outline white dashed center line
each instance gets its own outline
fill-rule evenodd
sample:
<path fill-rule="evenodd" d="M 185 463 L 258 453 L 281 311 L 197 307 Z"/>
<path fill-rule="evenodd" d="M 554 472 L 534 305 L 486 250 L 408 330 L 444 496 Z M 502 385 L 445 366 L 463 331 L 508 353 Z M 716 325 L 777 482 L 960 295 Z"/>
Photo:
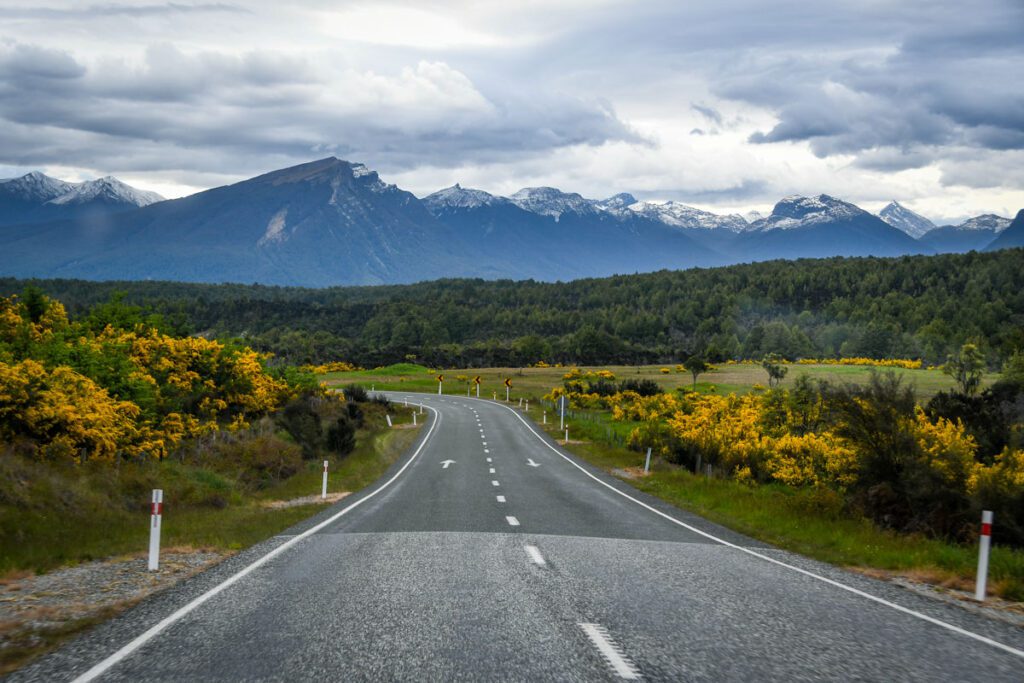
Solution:
<path fill-rule="evenodd" d="M 520 524 L 516 517 L 512 516 L 506 516 L 507 523 L 511 526 L 519 526 Z"/>
<path fill-rule="evenodd" d="M 500 485 L 498 481 L 496 480 L 492 480 L 491 482 L 492 486 L 494 486 L 496 487 Z"/>
<path fill-rule="evenodd" d="M 610 636 L 605 628 L 599 624 L 589 623 L 579 623 L 579 625 L 598 650 L 602 657 L 617 676 L 623 679 L 632 680 L 637 680 L 641 678 L 638 670 Z"/>
<path fill-rule="evenodd" d="M 497 497 L 496 495 L 497 502 L 501 503 L 505 503 L 506 502 L 506 498 L 502 495 L 498 495 Z"/>
<path fill-rule="evenodd" d="M 486 458 L 486 462 L 490 463 L 491 461 L 492 463 L 492 458 Z"/>
<path fill-rule="evenodd" d="M 491 467 L 490 469 L 489 467 L 489 473 L 493 474 L 496 472 L 495 468 Z"/>
<path fill-rule="evenodd" d="M 546 562 L 544 558 L 537 547 L 532 545 L 526 545 L 525 549 L 533 562 L 539 566 L 546 566 Z"/>

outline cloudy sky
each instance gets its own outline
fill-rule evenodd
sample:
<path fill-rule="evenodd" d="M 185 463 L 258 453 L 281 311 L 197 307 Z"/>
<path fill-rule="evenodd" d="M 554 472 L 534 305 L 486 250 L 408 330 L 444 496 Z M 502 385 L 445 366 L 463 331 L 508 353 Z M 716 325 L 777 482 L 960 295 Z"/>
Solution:
<path fill-rule="evenodd" d="M 876 210 L 893 197 L 940 223 L 988 211 L 1013 216 L 1024 204 L 1024 6 L 1022 0 L 831 0 L 827 2 L 772 0 L 433 2 L 268 1 L 264 2 L 0 0 L 0 178 L 38 169 L 73 181 L 111 174 L 143 188 L 176 197 L 327 155 L 366 163 L 388 181 L 421 195 L 457 182 L 504 195 L 528 185 L 551 185 L 597 198 L 628 190 L 643 199 L 673 199 L 716 211 L 768 210 L 780 196 L 826 192 Z"/>

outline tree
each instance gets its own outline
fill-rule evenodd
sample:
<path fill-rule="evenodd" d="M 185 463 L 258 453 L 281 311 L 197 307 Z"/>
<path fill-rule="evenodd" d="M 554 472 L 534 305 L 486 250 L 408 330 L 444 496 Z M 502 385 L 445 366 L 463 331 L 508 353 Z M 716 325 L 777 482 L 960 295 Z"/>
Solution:
<path fill-rule="evenodd" d="M 690 372 L 693 377 L 693 385 L 696 386 L 697 380 L 699 375 L 707 372 L 710 368 L 709 364 L 705 361 L 702 355 L 694 354 L 687 359 L 684 363 L 684 367 Z"/>
<path fill-rule="evenodd" d="M 961 393 L 969 396 L 976 394 L 979 388 L 985 365 L 984 355 L 974 343 L 967 343 L 962 346 L 958 354 L 949 356 L 946 363 L 942 368 L 944 373 L 952 377 L 956 382 Z"/>
<path fill-rule="evenodd" d="M 1004 364 L 1002 370 L 1002 379 L 1007 380 L 1024 383 L 1024 351 L 1018 350 L 1012 354 L 1008 360 Z"/>
<path fill-rule="evenodd" d="M 762 361 L 762 366 L 769 375 L 769 387 L 774 388 L 779 385 L 788 372 L 788 368 L 781 364 L 783 359 L 776 354 L 772 353 L 765 356 Z"/>

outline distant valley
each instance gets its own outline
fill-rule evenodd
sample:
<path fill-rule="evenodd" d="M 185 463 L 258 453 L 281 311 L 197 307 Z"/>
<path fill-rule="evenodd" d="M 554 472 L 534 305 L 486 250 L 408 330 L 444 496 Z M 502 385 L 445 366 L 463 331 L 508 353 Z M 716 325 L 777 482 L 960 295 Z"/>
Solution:
<path fill-rule="evenodd" d="M 640 202 L 626 192 L 600 201 L 548 187 L 526 188 L 506 198 L 456 185 L 421 198 L 384 181 L 366 166 L 330 157 L 170 201 L 109 178 L 72 184 L 37 173 L 0 182 L 0 274 L 18 277 L 54 277 L 102 280 L 164 280 L 310 286 L 396 284 L 452 277 L 551 281 L 769 260 L 839 256 L 893 256 L 994 249 L 1024 245 L 1024 211 L 1012 219 L 993 215 L 978 216 L 958 226 L 938 226 L 894 201 L 876 216 L 855 205 L 827 195 L 783 198 L 768 216 L 719 215 L 674 202 Z"/>

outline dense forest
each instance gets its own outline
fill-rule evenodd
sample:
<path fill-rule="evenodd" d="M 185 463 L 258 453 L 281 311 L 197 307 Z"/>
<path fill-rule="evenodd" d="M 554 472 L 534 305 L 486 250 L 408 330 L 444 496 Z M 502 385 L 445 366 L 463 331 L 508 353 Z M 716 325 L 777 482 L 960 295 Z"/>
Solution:
<path fill-rule="evenodd" d="M 1014 249 L 996 252 L 889 258 L 840 258 L 771 262 L 553 283 L 469 280 L 444 280 L 401 286 L 312 289 L 240 285 L 204 285 L 168 282 L 90 282 L 70 280 L 0 280 L 0 294 L 16 294 L 31 284 L 65 303 L 72 317 L 104 315 L 97 305 L 116 300 L 122 305 L 107 307 L 112 316 L 132 305 L 166 333 L 243 340 L 246 345 L 275 355 L 277 363 L 304 364 L 343 359 L 369 367 L 410 359 L 437 366 L 518 366 L 539 361 L 588 364 L 673 362 L 702 352 L 710 361 L 761 357 L 773 353 L 789 359 L 852 357 L 922 359 L 926 364 L 939 363 L 966 342 L 976 343 L 994 368 L 1024 344 L 1024 250 Z"/>

